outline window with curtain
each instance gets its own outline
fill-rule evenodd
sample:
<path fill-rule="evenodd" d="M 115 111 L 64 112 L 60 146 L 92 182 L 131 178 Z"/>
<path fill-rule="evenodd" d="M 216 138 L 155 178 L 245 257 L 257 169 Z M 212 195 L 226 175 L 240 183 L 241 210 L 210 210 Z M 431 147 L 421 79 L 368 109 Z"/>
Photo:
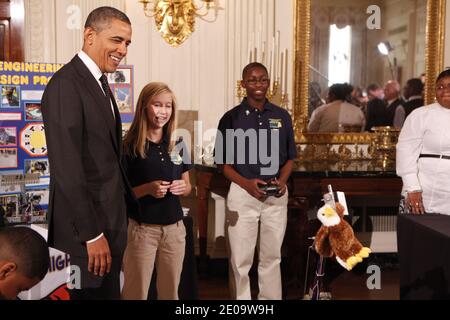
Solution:
<path fill-rule="evenodd" d="M 350 82 L 351 68 L 351 46 L 352 30 L 350 25 L 345 26 L 347 27 L 339 28 L 334 24 L 330 26 L 329 41 L 328 78 L 331 82 L 328 84 Z"/>

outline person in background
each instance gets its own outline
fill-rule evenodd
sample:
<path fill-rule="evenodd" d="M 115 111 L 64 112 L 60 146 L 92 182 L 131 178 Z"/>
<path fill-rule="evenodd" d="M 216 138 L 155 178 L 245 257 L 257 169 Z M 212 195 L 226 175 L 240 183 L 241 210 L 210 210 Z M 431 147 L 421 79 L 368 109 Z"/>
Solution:
<path fill-rule="evenodd" d="M 402 107 L 403 100 L 400 97 L 400 84 L 395 80 L 390 80 L 385 83 L 384 89 L 386 105 L 386 121 L 385 126 L 393 126 L 401 129 L 402 124 L 401 120 L 395 117 L 397 113 L 398 108 Z"/>
<path fill-rule="evenodd" d="M 420 78 L 420 79 L 424 86 L 425 86 L 426 78 L 426 73 L 422 73 L 419 78 Z"/>
<path fill-rule="evenodd" d="M 383 100 L 384 98 L 384 90 L 380 85 L 376 83 L 372 83 L 366 88 L 367 96 L 368 100 L 371 101 L 375 99 L 378 99 Z"/>
<path fill-rule="evenodd" d="M 259 238 L 258 271 L 259 299 L 282 299 L 282 293 L 280 263 L 281 259 L 281 247 L 286 229 L 288 194 L 286 184 L 292 171 L 296 150 L 291 117 L 287 111 L 269 102 L 266 97 L 270 82 L 265 65 L 256 62 L 248 64 L 243 70 L 241 84 L 247 91 L 247 97 L 237 106 L 224 114 L 219 123 L 215 147 L 215 161 L 226 178 L 231 181 L 230 189 L 227 198 L 227 205 L 230 212 L 227 216 L 227 226 L 230 254 L 232 297 L 238 299 L 251 299 L 250 283 L 248 274 L 253 263 L 256 245 Z M 274 186 L 278 186 L 273 195 L 263 190 L 264 186 Z M 235 139 L 242 140 L 244 138 L 244 144 L 236 143 Z M 271 150 L 269 159 L 264 159 L 269 150 Z M 247 139 L 243 136 L 247 134 L 254 138 Z"/>
<path fill-rule="evenodd" d="M 365 114 L 366 110 L 366 106 L 368 101 L 368 98 L 360 87 L 354 87 L 354 88 L 351 94 L 351 98 L 350 103 L 359 107 L 364 114 Z"/>
<path fill-rule="evenodd" d="M 327 98 L 327 104 L 319 107 L 312 114 L 308 128 L 308 132 L 337 132 L 352 131 L 360 132 L 364 130 L 365 126 L 365 118 L 363 112 L 356 106 L 347 102 L 351 99 L 350 95 L 354 88 L 345 82 L 344 84 L 335 84 L 330 87 Z"/>
<path fill-rule="evenodd" d="M 450 68 L 439 74 L 436 81 L 436 103 L 415 109 L 406 119 L 400 134 L 397 145 L 396 165 L 397 173 L 402 179 L 403 183 L 402 196 L 403 196 L 400 207 L 400 212 L 419 214 L 430 213 L 450 215 L 450 207 L 448 201 L 450 197 L 450 186 L 448 182 L 450 178 L 450 134 L 448 128 L 450 121 Z"/>
<path fill-rule="evenodd" d="M 395 120 L 398 127 L 402 126 L 407 116 L 414 110 L 424 105 L 423 93 L 424 85 L 421 79 L 415 78 L 408 80 L 403 90 L 404 101 L 403 105 L 396 109 Z"/>
<path fill-rule="evenodd" d="M 40 234 L 28 227 L 10 227 L 5 229 L 0 229 L 0 300 L 11 300 L 16 299 L 19 293 L 30 289 L 40 282 L 44 278 L 48 271 L 50 258 L 48 246 L 45 240 Z"/>
<path fill-rule="evenodd" d="M 322 98 L 321 97 L 321 88 L 319 83 L 314 81 L 309 83 L 309 87 L 308 112 L 308 118 L 310 118 L 313 111 L 318 107 L 324 104 L 324 102 Z"/>
<path fill-rule="evenodd" d="M 368 86 L 367 89 L 368 98 L 369 100 L 367 104 L 366 115 L 366 126 L 365 131 L 371 131 L 372 127 L 381 126 L 386 126 L 386 103 L 384 100 L 384 89 L 375 83 Z"/>
<path fill-rule="evenodd" d="M 124 283 L 122 300 L 146 300 L 154 268 L 156 265 L 157 279 L 157 295 L 159 300 L 177 300 L 179 285 L 185 252 L 185 240 L 186 234 L 180 197 L 189 195 L 191 188 L 188 172 L 192 167 L 188 151 L 182 140 L 174 144 L 173 136 L 176 125 L 176 101 L 173 93 L 165 83 L 152 82 L 144 87 L 139 97 L 133 122 L 124 140 L 126 174 L 129 179 L 140 205 L 140 210 L 128 211 L 129 222 L 128 229 L 128 242 L 123 261 Z"/>

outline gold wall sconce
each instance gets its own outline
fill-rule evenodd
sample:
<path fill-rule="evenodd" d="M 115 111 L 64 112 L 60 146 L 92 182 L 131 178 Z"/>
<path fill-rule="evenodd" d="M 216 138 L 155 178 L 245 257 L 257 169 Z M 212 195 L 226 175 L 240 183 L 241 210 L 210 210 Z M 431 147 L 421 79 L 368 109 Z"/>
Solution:
<path fill-rule="evenodd" d="M 217 0 L 197 0 L 201 4 L 196 4 L 196 0 L 139 0 L 143 5 L 144 12 L 147 17 L 154 18 L 156 26 L 161 35 L 168 44 L 174 47 L 176 47 L 183 43 L 195 30 L 195 18 L 197 17 L 208 22 L 214 22 L 217 18 L 218 10 L 221 9 L 216 3 Z M 206 18 L 210 11 L 214 11 L 213 19 L 210 20 Z"/>

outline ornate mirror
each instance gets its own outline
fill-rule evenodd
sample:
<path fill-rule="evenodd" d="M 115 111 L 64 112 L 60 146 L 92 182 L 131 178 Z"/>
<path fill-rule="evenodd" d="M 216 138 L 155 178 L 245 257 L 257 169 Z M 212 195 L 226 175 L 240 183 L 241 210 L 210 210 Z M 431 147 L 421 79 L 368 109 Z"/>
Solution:
<path fill-rule="evenodd" d="M 347 82 L 355 86 L 364 88 L 371 83 L 379 83 L 382 87 L 387 80 L 396 79 L 403 85 L 410 78 L 417 78 L 423 73 L 425 77 L 424 94 L 425 105 L 434 101 L 434 83 L 437 75 L 443 68 L 444 44 L 445 0 L 372 0 L 368 1 L 336 0 L 295 0 L 295 9 L 293 100 L 293 116 L 297 143 L 339 143 L 349 144 L 370 143 L 374 133 L 360 132 L 342 132 L 311 133 L 307 130 L 311 112 L 311 82 L 319 83 L 323 92 L 331 83 Z M 380 42 L 392 45 L 387 55 L 381 56 L 377 49 Z M 338 54 L 344 56 L 344 68 L 340 63 Z M 332 52 L 331 48 L 339 47 L 340 52 Z M 340 32 L 338 42 L 334 36 L 335 32 Z"/>

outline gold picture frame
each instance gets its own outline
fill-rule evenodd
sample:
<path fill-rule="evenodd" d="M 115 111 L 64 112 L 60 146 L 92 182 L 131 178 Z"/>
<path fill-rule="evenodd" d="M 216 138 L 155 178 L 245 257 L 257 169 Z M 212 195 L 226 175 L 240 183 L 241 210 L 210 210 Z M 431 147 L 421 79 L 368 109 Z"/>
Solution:
<path fill-rule="evenodd" d="M 310 50 L 311 0 L 294 0 L 294 42 L 293 46 L 294 50 L 293 65 L 293 93 L 292 97 L 293 109 L 293 120 L 296 142 L 310 144 L 328 144 L 339 143 L 352 144 L 359 143 L 363 144 L 372 142 L 373 133 L 307 133 L 306 130 L 308 122 L 308 89 Z M 427 0 L 426 27 L 426 46 L 425 69 L 426 78 L 424 99 L 426 105 L 434 102 L 435 82 L 436 77 L 443 68 L 444 54 L 445 22 L 446 0 Z"/>

